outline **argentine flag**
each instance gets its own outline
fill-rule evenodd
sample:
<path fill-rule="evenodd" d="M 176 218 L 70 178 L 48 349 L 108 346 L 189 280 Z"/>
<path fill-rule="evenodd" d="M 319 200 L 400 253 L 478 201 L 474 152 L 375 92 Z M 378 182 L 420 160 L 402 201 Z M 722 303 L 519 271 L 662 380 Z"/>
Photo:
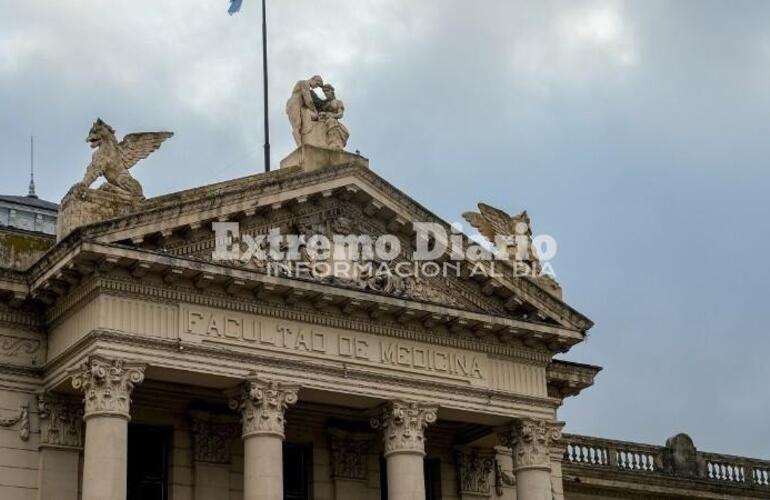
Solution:
<path fill-rule="evenodd" d="M 242 0 L 230 0 L 230 6 L 228 10 L 228 14 L 232 15 L 236 13 L 240 10 L 242 4 Z"/>

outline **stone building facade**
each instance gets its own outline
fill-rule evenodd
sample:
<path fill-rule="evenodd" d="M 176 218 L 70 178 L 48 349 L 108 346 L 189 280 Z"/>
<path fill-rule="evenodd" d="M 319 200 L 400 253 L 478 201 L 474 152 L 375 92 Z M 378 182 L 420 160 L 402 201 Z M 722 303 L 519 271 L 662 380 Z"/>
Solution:
<path fill-rule="evenodd" d="M 342 152 L 318 155 L 306 148 L 297 163 L 276 171 L 139 201 L 121 199 L 111 217 L 81 226 L 71 217 L 55 245 L 26 266 L 0 268 L 0 497 L 4 500 L 218 500 L 222 499 L 271 500 L 410 500 L 646 498 L 770 498 L 769 463 L 701 453 L 681 435 L 661 448 L 563 434 L 557 410 L 565 399 L 592 385 L 600 368 L 556 359 L 584 340 L 592 322 L 534 279 L 514 276 L 506 267 L 499 274 L 434 277 L 404 288 L 360 279 L 354 286 L 334 281 L 271 275 L 258 266 L 212 259 L 217 243 L 211 223 L 238 222 L 241 235 L 262 235 L 277 227 L 289 232 L 310 226 L 397 236 L 410 253 L 416 221 L 450 226 L 368 168 L 366 159 Z M 87 201 L 82 196 L 65 199 L 64 204 Z"/>

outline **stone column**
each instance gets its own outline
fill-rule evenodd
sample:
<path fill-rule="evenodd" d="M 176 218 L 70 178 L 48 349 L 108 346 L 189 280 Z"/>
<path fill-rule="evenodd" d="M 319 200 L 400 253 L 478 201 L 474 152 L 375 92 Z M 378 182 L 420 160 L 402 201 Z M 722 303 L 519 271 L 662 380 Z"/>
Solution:
<path fill-rule="evenodd" d="M 288 406 L 297 402 L 298 387 L 277 382 L 252 379 L 244 384 L 239 398 L 231 401 L 230 407 L 241 411 L 242 427 L 242 436 L 244 444 L 244 500 L 283 500 L 283 444 L 285 428 L 285 412 Z"/>
<path fill-rule="evenodd" d="M 38 500 L 78 500 L 79 468 L 79 455 L 82 448 L 83 422 L 83 405 L 76 401 L 43 393 L 38 398 L 38 409 L 40 421 L 39 467 L 38 474 Z"/>
<path fill-rule="evenodd" d="M 230 483 L 231 442 L 238 435 L 239 427 L 231 415 L 218 415 L 203 411 L 193 410 L 189 414 L 193 439 L 194 500 L 204 500 L 224 498 L 229 497 Z"/>
<path fill-rule="evenodd" d="M 461 500 L 469 500 L 485 498 L 490 498 L 493 492 L 492 485 L 492 476 L 494 469 L 495 461 L 491 453 L 485 453 L 478 449 L 473 448 L 471 449 L 461 449 L 455 451 L 458 476 L 459 492 Z"/>
<path fill-rule="evenodd" d="M 553 496 L 551 478 L 551 445 L 561 438 L 561 424 L 552 423 L 541 420 L 526 418 L 514 423 L 509 433 L 505 436 L 503 445 L 512 448 L 513 454 L 513 464 L 516 484 L 517 500 L 552 500 Z"/>
<path fill-rule="evenodd" d="M 425 500 L 424 473 L 425 439 L 424 432 L 428 425 L 437 421 L 437 407 L 434 406 L 396 400 L 388 403 L 383 407 L 381 416 L 372 419 L 372 427 L 382 430 L 387 471 L 388 500 Z"/>
<path fill-rule="evenodd" d="M 72 383 L 75 388 L 83 390 L 85 404 L 84 419 L 86 423 L 83 474 L 83 485 L 82 500 L 125 500 L 127 493 L 127 445 L 128 423 L 130 419 L 130 396 L 135 385 L 141 383 L 144 379 L 145 365 L 93 356 L 73 373 Z"/>
<path fill-rule="evenodd" d="M 368 453 L 373 437 L 372 435 L 358 432 L 351 432 L 340 429 L 329 428 L 331 459 L 332 479 L 335 490 L 335 496 L 336 500 L 357 499 L 366 498 L 368 458 Z"/>

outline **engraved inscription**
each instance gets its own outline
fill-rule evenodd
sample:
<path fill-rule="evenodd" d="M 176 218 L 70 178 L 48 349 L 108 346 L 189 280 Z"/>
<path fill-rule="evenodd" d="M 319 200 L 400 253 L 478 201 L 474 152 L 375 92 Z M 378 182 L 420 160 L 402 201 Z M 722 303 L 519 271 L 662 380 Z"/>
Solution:
<path fill-rule="evenodd" d="M 235 313 L 217 311 L 196 307 L 182 306 L 181 338 L 193 337 L 215 342 L 219 341 L 272 349 L 288 350 L 301 354 L 338 358 L 364 364 L 386 366 L 476 380 L 487 379 L 487 357 L 474 353 L 398 340 L 382 339 L 365 333 L 343 332 L 292 322 Z"/>

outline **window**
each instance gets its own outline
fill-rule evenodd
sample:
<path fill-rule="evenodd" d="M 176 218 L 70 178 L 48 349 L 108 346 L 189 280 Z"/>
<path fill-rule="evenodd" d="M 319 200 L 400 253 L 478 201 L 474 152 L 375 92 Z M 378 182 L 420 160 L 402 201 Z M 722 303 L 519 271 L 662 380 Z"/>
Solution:
<path fill-rule="evenodd" d="M 428 500 L 441 500 L 442 496 L 441 485 L 441 460 L 438 458 L 426 458 L 424 460 L 424 475 L 426 498 Z M 380 459 L 380 484 L 381 500 L 388 500 L 387 474 L 387 462 L 382 456 Z"/>
<path fill-rule="evenodd" d="M 312 445 L 306 444 L 284 443 L 283 450 L 283 458 L 284 500 L 310 500 L 312 497 Z"/>
<path fill-rule="evenodd" d="M 128 477 L 127 500 L 168 500 L 168 484 L 169 454 L 171 439 L 171 429 L 164 427 L 156 427 L 140 425 L 130 425 L 128 435 Z"/>

